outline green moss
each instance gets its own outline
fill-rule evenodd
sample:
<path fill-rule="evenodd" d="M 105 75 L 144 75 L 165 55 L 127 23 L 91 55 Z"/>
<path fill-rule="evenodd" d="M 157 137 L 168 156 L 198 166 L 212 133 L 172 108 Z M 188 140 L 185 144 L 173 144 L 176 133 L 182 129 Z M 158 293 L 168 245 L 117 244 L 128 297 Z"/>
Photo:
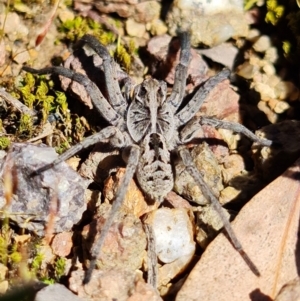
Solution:
<path fill-rule="evenodd" d="M 60 278 L 64 275 L 66 266 L 66 259 L 61 257 L 57 259 L 55 263 L 55 276 L 57 281 L 59 281 Z"/>
<path fill-rule="evenodd" d="M 8 137 L 2 136 L 0 138 L 0 148 L 1 150 L 5 150 L 6 149 L 10 146 L 11 142 Z"/>
<path fill-rule="evenodd" d="M 59 28 L 59 31 L 63 33 L 63 38 L 72 42 L 78 41 L 82 36 L 86 34 L 90 34 L 96 37 L 103 45 L 107 45 L 112 43 L 116 41 L 116 35 L 109 31 L 105 31 L 100 24 L 91 19 L 87 18 L 79 17 L 75 17 L 74 19 L 65 21 Z M 126 47 L 122 44 L 120 39 L 118 39 L 117 46 L 112 55 L 118 63 L 128 71 L 130 68 L 132 59 L 132 55 L 136 48 L 133 41 L 129 42 L 129 45 Z M 115 26 L 119 26 L 119 22 L 115 20 Z"/>
<path fill-rule="evenodd" d="M 47 79 L 47 77 L 43 76 L 35 76 L 30 73 L 26 73 L 21 87 L 18 88 L 20 93 L 20 97 L 28 108 L 34 109 L 42 113 L 42 122 L 45 123 L 50 113 L 59 111 L 65 116 L 69 115 L 67 102 L 65 93 L 56 91 L 53 88 L 54 85 L 52 80 Z"/>
<path fill-rule="evenodd" d="M 256 5 L 256 3 L 260 0 L 245 0 L 244 3 L 244 8 L 245 10 L 249 10 Z"/>
<path fill-rule="evenodd" d="M 100 42 L 106 45 L 113 42 L 115 39 L 115 35 L 110 32 L 105 32 L 102 28 L 100 24 L 91 19 L 78 16 L 73 19 L 68 20 L 62 23 L 60 27 L 59 26 L 59 31 L 64 34 L 64 38 L 72 42 L 78 41 L 83 35 L 87 34 L 91 34 L 98 38 Z"/>
<path fill-rule="evenodd" d="M 8 223 L 4 222 L 1 229 L 0 242 L 0 262 L 5 265 L 11 264 L 15 264 L 19 263 L 22 259 L 22 255 L 18 250 L 18 246 L 16 243 L 12 242 L 11 235 L 11 231 L 8 225 Z"/>
<path fill-rule="evenodd" d="M 44 258 L 44 255 L 41 253 L 39 252 L 38 251 L 32 261 L 31 266 L 31 270 L 34 275 L 36 275 L 40 269 Z"/>
<path fill-rule="evenodd" d="M 267 23 L 271 23 L 272 25 L 276 25 L 281 18 L 283 17 L 284 13 L 285 10 L 283 5 L 279 5 L 277 1 L 278 0 L 268 0 L 266 1 L 267 13 L 265 19 L 265 20 Z"/>
<path fill-rule="evenodd" d="M 22 114 L 20 120 L 18 130 L 19 134 L 25 134 L 29 136 L 33 135 L 32 134 L 33 128 L 33 121 L 31 116 L 26 114 Z"/>
<path fill-rule="evenodd" d="M 127 73 L 129 72 L 131 66 L 132 60 L 132 56 L 135 51 L 136 48 L 133 40 L 130 41 L 128 47 L 126 47 L 120 43 L 120 39 L 118 39 L 117 47 L 116 48 L 113 54 L 114 58 L 120 65 L 124 67 Z"/>
<path fill-rule="evenodd" d="M 63 153 L 70 147 L 70 143 L 67 141 L 60 143 L 59 146 L 58 145 L 55 149 L 56 153 L 60 154 L 59 155 Z"/>
<path fill-rule="evenodd" d="M 289 41 L 283 41 L 282 44 L 282 48 L 284 52 L 285 57 L 287 54 L 288 56 L 291 50 L 292 45 L 291 44 Z"/>

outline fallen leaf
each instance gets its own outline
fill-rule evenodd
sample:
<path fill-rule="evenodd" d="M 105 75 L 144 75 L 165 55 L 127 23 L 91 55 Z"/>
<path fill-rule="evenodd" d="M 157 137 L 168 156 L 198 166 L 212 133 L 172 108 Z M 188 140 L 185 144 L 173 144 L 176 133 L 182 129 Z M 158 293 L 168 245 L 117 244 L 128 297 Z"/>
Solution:
<path fill-rule="evenodd" d="M 298 159 L 293 166 L 256 195 L 252 199 L 240 212 L 232 225 L 247 254 L 253 261 L 261 273 L 260 277 L 255 276 L 224 234 L 220 234 L 207 248 L 199 261 L 190 274 L 177 296 L 176 301 L 187 300 L 238 300 L 265 301 L 274 299 L 283 285 L 289 281 L 298 277 L 300 252 L 298 237 L 300 202 L 300 184 L 298 180 L 300 173 L 300 159 Z"/>

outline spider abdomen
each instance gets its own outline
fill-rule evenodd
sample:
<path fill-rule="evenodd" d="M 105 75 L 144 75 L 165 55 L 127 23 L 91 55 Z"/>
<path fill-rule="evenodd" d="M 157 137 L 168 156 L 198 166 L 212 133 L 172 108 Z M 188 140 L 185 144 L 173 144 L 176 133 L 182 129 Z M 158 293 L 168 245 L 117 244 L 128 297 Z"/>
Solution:
<path fill-rule="evenodd" d="M 138 180 L 139 184 L 144 192 L 153 200 L 157 201 L 162 202 L 167 193 L 171 191 L 173 187 L 174 183 L 172 172 L 172 168 L 170 162 L 170 153 L 168 150 L 163 136 L 157 133 L 153 133 L 146 135 L 141 148 L 142 151 L 140 161 L 137 167 L 136 175 Z"/>

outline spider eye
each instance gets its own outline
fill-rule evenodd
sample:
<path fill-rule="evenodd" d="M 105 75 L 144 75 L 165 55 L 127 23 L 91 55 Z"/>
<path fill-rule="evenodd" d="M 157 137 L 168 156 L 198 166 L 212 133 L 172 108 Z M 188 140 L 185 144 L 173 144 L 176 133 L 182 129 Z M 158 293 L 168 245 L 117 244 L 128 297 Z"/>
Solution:
<path fill-rule="evenodd" d="M 139 90 L 139 94 L 138 92 L 139 97 L 143 97 L 141 98 L 145 97 L 146 93 L 147 95 L 147 91 L 145 87 L 143 86 L 141 86 Z"/>

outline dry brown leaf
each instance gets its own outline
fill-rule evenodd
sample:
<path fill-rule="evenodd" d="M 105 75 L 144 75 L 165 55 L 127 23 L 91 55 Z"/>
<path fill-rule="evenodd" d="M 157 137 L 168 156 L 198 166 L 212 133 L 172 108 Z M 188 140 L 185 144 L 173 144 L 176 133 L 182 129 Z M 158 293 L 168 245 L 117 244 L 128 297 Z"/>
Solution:
<path fill-rule="evenodd" d="M 300 184 L 298 180 L 300 173 L 300 158 L 294 165 L 259 193 L 242 209 L 232 225 L 246 252 L 254 262 L 261 273 L 260 277 L 255 276 L 225 236 L 221 234 L 210 244 L 195 267 L 190 274 L 177 296 L 176 301 L 205 300 L 229 300 L 233 301 L 238 300 L 265 301 L 274 299 L 278 292 L 284 284 L 298 276 L 300 265 L 299 266 L 300 250 L 298 240 L 298 236 L 300 201 Z"/>

